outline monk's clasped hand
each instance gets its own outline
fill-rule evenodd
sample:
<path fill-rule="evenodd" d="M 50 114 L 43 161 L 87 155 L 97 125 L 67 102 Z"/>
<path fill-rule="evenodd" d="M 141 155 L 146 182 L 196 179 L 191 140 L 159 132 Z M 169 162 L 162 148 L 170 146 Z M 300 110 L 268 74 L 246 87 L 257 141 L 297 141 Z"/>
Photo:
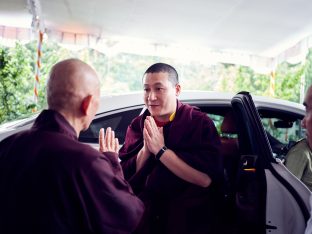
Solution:
<path fill-rule="evenodd" d="M 106 130 L 106 133 L 104 133 L 104 129 L 102 128 L 100 129 L 99 136 L 99 151 L 103 153 L 104 152 L 109 152 L 107 151 L 118 153 L 119 149 L 119 143 L 118 138 L 115 137 L 115 133 L 109 126 Z"/>
<path fill-rule="evenodd" d="M 163 130 L 162 126 L 160 129 L 156 124 L 154 118 L 150 116 L 147 116 L 145 120 L 144 125 L 143 136 L 146 144 L 148 148 L 151 153 L 156 154 L 164 145 L 164 141 Z"/>

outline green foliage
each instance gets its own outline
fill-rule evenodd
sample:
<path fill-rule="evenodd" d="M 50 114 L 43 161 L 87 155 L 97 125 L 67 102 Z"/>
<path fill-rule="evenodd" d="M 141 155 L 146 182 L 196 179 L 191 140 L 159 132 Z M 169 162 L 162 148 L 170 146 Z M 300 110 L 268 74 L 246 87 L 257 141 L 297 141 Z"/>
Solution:
<path fill-rule="evenodd" d="M 240 81 L 237 81 L 237 77 L 239 68 L 239 66 L 231 64 L 220 64 L 221 67 L 219 68 L 220 72 L 219 71 L 218 77 L 220 77 L 220 91 L 229 92 L 236 92 L 241 91 L 243 90 L 236 88 L 237 84 L 236 83 Z"/>
<path fill-rule="evenodd" d="M 15 119 L 28 113 L 31 113 L 31 103 L 32 105 L 31 94 L 33 85 L 30 81 L 32 77 L 33 71 L 31 65 L 31 56 L 29 51 L 23 46 L 18 44 L 13 48 L 0 48 L 0 101 L 0 122 L 2 122 Z"/>
<path fill-rule="evenodd" d="M 306 57 L 306 61 L 304 69 L 304 73 L 305 81 L 304 86 L 305 88 L 304 93 L 305 93 L 308 87 L 312 85 L 312 48 L 310 48 Z"/>
<path fill-rule="evenodd" d="M 301 77 L 303 74 L 304 70 L 304 66 L 300 64 L 294 65 L 285 62 L 277 66 L 276 70 L 275 91 L 275 97 L 295 102 L 300 102 L 300 81 Z"/>
<path fill-rule="evenodd" d="M 235 90 L 236 92 L 241 91 L 247 91 L 253 94 L 257 95 L 261 95 L 268 94 L 270 79 L 269 75 L 255 74 L 253 70 L 251 68 L 243 66 L 239 66 L 238 72 L 237 75 L 235 82 Z"/>
<path fill-rule="evenodd" d="M 142 91 L 142 78 L 143 74 L 147 68 L 149 66 L 154 63 L 159 61 L 159 58 L 152 56 L 147 56 L 137 55 L 122 53 L 123 54 L 118 54 L 114 56 L 107 59 L 107 70 L 102 79 L 102 92 L 106 93 L 110 93 L 112 92 L 117 93 L 133 91 Z"/>
<path fill-rule="evenodd" d="M 182 64 L 182 63 L 176 68 L 181 71 L 182 71 L 182 75 L 180 72 L 182 87 L 187 90 L 214 90 L 214 87 L 218 86 L 217 85 L 218 81 L 214 75 L 214 71 L 213 66 L 208 66 L 195 61 L 190 61 L 192 62 Z"/>
<path fill-rule="evenodd" d="M 37 42 L 33 42 L 25 45 L 16 43 L 15 47 L 8 48 L 6 47 L 0 47 L 0 95 L 1 99 L 0 106 L 0 123 L 28 116 L 32 114 L 34 109 L 35 110 L 39 111 L 46 107 L 46 83 L 49 71 L 52 65 L 61 59 L 68 57 L 70 54 L 65 50 L 64 50 L 54 43 L 44 43 L 42 49 L 42 53 L 39 85 L 38 90 L 38 99 L 36 103 L 34 96 L 35 68 L 35 64 L 37 60 Z"/>
<path fill-rule="evenodd" d="M 42 53 L 40 75 L 39 94 L 38 101 L 34 103 L 34 93 L 35 67 L 37 52 L 37 41 L 23 45 L 18 43 L 12 48 L 0 47 L 0 123 L 32 114 L 32 110 L 34 107 L 39 111 L 46 108 L 46 84 L 51 67 L 57 62 L 63 59 L 74 57 L 81 59 L 95 68 L 101 80 L 101 88 L 102 94 L 122 93 L 142 90 L 142 76 L 146 69 L 152 64 L 158 62 L 164 62 L 173 65 L 177 70 L 179 74 L 183 90 L 208 90 L 232 92 L 248 91 L 256 95 L 260 95 L 269 96 L 271 78 L 269 74 L 258 74 L 249 67 L 231 64 L 221 64 L 209 65 L 201 63 L 197 61 L 181 61 L 168 58 L 162 58 L 154 56 L 147 56 L 122 53 L 109 56 L 94 49 L 85 49 L 73 51 L 48 41 L 44 41 L 42 47 Z M 276 69 L 274 96 L 278 98 L 299 102 L 300 100 L 300 82 L 305 79 L 304 88 L 308 87 L 312 82 L 312 48 L 307 55 L 306 64 L 300 64 L 292 65 L 285 62 L 279 65 Z"/>

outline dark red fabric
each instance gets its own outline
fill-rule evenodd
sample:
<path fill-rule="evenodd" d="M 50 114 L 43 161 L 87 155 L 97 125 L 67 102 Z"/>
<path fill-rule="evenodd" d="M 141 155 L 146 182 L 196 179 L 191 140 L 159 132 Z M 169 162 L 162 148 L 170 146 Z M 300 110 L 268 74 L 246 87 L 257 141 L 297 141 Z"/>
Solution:
<path fill-rule="evenodd" d="M 102 154 L 88 145 L 80 143 L 77 139 L 75 131 L 61 115 L 51 110 L 46 110 L 41 113 L 31 129 L 9 137 L 0 143 L 0 233 L 62 234 L 95 233 L 130 233 L 135 229 L 143 214 L 143 204 L 133 193 L 131 188 L 124 179 L 121 168 L 115 153 L 108 153 Z"/>
<path fill-rule="evenodd" d="M 155 118 L 154 117 L 155 124 L 156 122 L 157 127 L 162 127 L 169 123 L 171 121 L 163 122 L 159 121 Z"/>
<path fill-rule="evenodd" d="M 183 210 L 188 213 L 195 209 L 188 201 L 192 201 L 191 196 L 204 208 L 211 197 L 210 193 L 221 183 L 223 176 L 220 154 L 219 155 L 220 139 L 212 120 L 207 115 L 192 107 L 177 101 L 177 108 L 175 117 L 173 121 L 164 126 L 164 131 L 165 145 L 176 153 L 176 155 L 189 165 L 209 175 L 212 179 L 212 185 L 205 189 L 189 183 L 176 176 L 163 165 L 160 161 L 156 161 L 152 154 L 142 169 L 136 173 L 136 156 L 143 145 L 143 137 L 142 133 L 144 124 L 144 119 L 150 114 L 147 109 L 141 116 L 134 119 L 128 128 L 125 142 L 119 153 L 125 177 L 130 183 L 136 194 L 138 194 L 149 208 L 150 212 L 144 218 L 150 221 L 156 217 L 160 212 L 167 224 L 171 222 L 175 223 L 179 220 L 169 217 L 186 217 L 185 214 L 178 214 L 174 212 L 180 209 L 172 209 L 172 205 L 179 207 L 182 205 L 188 209 Z M 171 233 L 171 228 L 167 226 L 165 229 L 161 229 L 159 233 Z M 200 211 L 193 213 L 194 217 L 204 215 Z M 166 226 L 166 224 L 162 223 L 154 226 Z M 190 226 L 194 229 L 194 225 L 185 223 L 185 225 Z M 185 193 L 192 194 L 186 197 Z M 189 230 L 185 227 L 184 231 Z M 189 221 L 195 219 L 187 219 Z"/>

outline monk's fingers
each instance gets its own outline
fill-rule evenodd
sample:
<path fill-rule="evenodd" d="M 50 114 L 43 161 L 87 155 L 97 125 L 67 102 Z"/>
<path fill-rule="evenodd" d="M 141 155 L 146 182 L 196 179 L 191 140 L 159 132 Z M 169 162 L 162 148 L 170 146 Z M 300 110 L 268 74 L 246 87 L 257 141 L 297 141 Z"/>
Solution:
<path fill-rule="evenodd" d="M 105 148 L 105 140 L 104 142 L 105 137 L 105 133 L 103 128 L 101 128 L 99 132 L 99 150 L 100 152 L 104 152 Z"/>
<path fill-rule="evenodd" d="M 105 144 L 109 151 L 110 149 L 109 150 L 111 143 L 111 139 L 112 135 L 111 137 L 112 132 L 111 134 L 112 131 L 110 127 L 109 126 L 106 130 L 105 140 Z"/>
<path fill-rule="evenodd" d="M 156 123 L 153 117 L 150 117 L 149 119 L 151 126 L 151 127 L 153 130 L 154 131 L 158 130 L 157 124 Z"/>
<path fill-rule="evenodd" d="M 145 143 L 144 147 L 145 146 L 147 148 L 148 152 L 155 154 L 155 152 L 159 150 L 159 148 L 161 148 L 164 144 L 163 145 L 163 140 L 154 138 L 151 138 L 148 134 L 146 130 L 143 131 L 143 132 Z"/>
<path fill-rule="evenodd" d="M 156 131 L 154 130 L 158 127 L 157 126 L 153 117 L 151 116 L 147 116 L 145 120 L 149 125 L 150 127 L 151 132 L 152 131 Z"/>
<path fill-rule="evenodd" d="M 151 135 L 153 134 L 153 129 L 152 129 L 150 121 L 147 119 L 146 119 L 144 123 L 144 128 L 146 129 L 148 134 Z"/>
<path fill-rule="evenodd" d="M 151 149 L 158 149 L 156 148 L 160 146 L 160 147 L 164 145 L 164 142 L 163 129 L 161 126 L 160 129 L 159 127 L 153 136 L 151 143 L 150 142 Z"/>
<path fill-rule="evenodd" d="M 164 143 L 164 136 L 163 131 L 163 127 L 160 127 L 158 130 L 158 138 L 161 143 Z"/>
<path fill-rule="evenodd" d="M 159 131 L 159 129 L 155 130 L 157 131 L 153 131 L 149 132 L 146 128 L 146 131 L 144 139 L 145 139 L 149 149 L 153 148 L 153 146 L 159 144 L 157 143 L 162 142 L 164 141 L 164 137 L 163 136 Z"/>
<path fill-rule="evenodd" d="M 146 136 L 145 137 L 146 133 L 147 135 L 145 127 L 143 130 L 143 146 L 146 147 L 147 143 L 146 142 L 146 138 L 145 140 Z"/>
<path fill-rule="evenodd" d="M 111 150 L 115 152 L 115 132 L 113 131 L 111 131 L 111 140 L 110 143 L 109 141 L 110 145 Z"/>
<path fill-rule="evenodd" d="M 150 151 L 148 147 L 147 140 L 146 142 L 145 138 L 143 138 L 143 149 L 145 153 L 146 151 L 146 154 L 150 154 Z"/>
<path fill-rule="evenodd" d="M 161 136 L 163 136 L 163 127 L 159 127 L 161 128 L 158 128 L 158 131 Z"/>
<path fill-rule="evenodd" d="M 151 140 L 151 137 L 147 129 L 148 128 L 144 128 L 143 133 L 144 141 L 147 145 Z"/>
<path fill-rule="evenodd" d="M 108 128 L 106 132 L 106 137 L 105 141 L 106 149 L 107 151 L 118 152 L 119 150 L 119 143 L 118 138 L 115 137 L 115 132 L 110 128 Z"/>
<path fill-rule="evenodd" d="M 102 127 L 99 132 L 99 143 L 100 147 L 102 143 L 103 144 L 105 133 L 104 134 L 104 130 Z"/>
<path fill-rule="evenodd" d="M 115 138 L 115 148 L 114 152 L 118 153 L 119 149 L 119 142 L 118 138 Z"/>
<path fill-rule="evenodd" d="M 118 153 L 119 149 L 119 143 L 118 138 L 115 138 L 115 133 L 110 127 L 106 129 L 106 133 L 104 133 L 104 128 L 100 129 L 99 138 L 100 152 L 105 152 L 110 151 Z"/>
<path fill-rule="evenodd" d="M 163 130 L 162 130 L 163 128 L 158 127 L 155 129 L 153 129 L 151 137 L 152 138 L 154 142 L 161 140 L 164 138 L 163 135 Z"/>
<path fill-rule="evenodd" d="M 115 138 L 115 133 L 112 129 L 111 134 L 111 136 L 113 143 Z"/>
<path fill-rule="evenodd" d="M 150 136 L 153 138 L 158 134 L 159 130 L 159 129 L 156 124 L 153 118 L 151 117 L 147 120 L 146 125 L 146 127 Z"/>

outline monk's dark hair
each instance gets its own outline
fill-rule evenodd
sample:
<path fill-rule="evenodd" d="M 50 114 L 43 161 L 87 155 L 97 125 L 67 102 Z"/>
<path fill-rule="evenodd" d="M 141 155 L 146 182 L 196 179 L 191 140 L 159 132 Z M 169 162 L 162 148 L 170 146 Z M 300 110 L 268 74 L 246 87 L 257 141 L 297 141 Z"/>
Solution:
<path fill-rule="evenodd" d="M 178 74 L 175 68 L 168 64 L 164 63 L 156 63 L 152 65 L 145 71 L 144 75 L 148 73 L 155 73 L 164 72 L 168 73 L 169 81 L 174 85 L 178 84 L 179 82 Z"/>

